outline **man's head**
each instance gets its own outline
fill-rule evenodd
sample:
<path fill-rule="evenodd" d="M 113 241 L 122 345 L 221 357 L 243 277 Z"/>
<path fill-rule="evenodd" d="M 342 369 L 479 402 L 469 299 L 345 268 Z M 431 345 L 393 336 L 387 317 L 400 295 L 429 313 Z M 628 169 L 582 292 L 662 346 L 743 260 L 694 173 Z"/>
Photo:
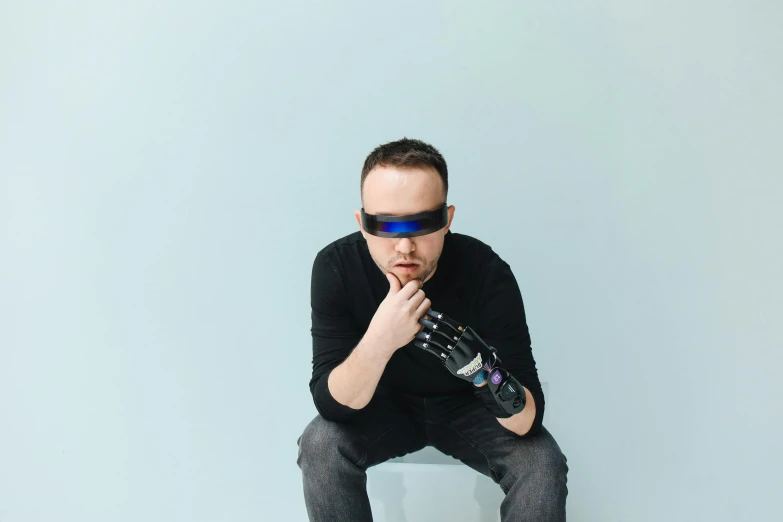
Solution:
<path fill-rule="evenodd" d="M 437 149 L 421 141 L 407 138 L 379 146 L 366 158 L 362 172 L 360 188 L 362 206 L 366 214 L 375 215 L 407 216 L 440 209 L 447 203 L 448 179 L 446 162 Z M 455 206 L 448 206 L 446 226 L 433 232 L 413 237 L 381 237 L 371 234 L 362 226 L 361 210 L 355 210 L 355 216 L 373 259 L 384 274 L 390 272 L 396 275 L 402 285 L 414 279 L 425 281 L 434 273 L 443 248 L 444 237 L 452 222 Z M 409 270 L 399 264 L 410 263 L 416 265 Z"/>

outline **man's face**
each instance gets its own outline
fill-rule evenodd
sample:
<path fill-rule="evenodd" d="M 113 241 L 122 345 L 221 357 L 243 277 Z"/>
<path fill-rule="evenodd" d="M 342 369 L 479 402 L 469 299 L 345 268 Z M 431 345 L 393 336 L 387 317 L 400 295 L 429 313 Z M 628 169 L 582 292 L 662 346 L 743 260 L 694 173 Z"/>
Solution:
<path fill-rule="evenodd" d="M 435 169 L 428 167 L 376 167 L 366 177 L 363 190 L 365 212 L 371 214 L 412 215 L 441 208 L 445 204 L 443 182 Z M 362 226 L 360 209 L 355 211 L 355 216 L 373 259 L 383 274 L 390 272 L 397 276 L 402 286 L 415 278 L 424 282 L 431 277 L 437 267 L 437 263 L 441 254 L 445 235 L 449 228 L 453 218 L 455 206 L 448 206 L 448 226 L 433 233 L 411 238 L 388 238 L 375 236 L 366 232 Z M 414 264 L 409 268 L 399 265 L 403 263 Z"/>

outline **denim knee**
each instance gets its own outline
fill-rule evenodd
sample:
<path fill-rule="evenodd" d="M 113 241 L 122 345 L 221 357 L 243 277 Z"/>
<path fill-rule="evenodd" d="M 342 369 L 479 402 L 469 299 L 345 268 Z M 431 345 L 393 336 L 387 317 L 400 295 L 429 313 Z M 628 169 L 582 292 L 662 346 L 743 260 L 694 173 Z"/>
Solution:
<path fill-rule="evenodd" d="M 318 414 L 306 427 L 302 434 L 297 441 L 298 449 L 297 463 L 301 469 L 304 462 L 311 466 L 330 466 L 336 457 L 347 457 L 350 450 L 349 437 L 343 425 L 337 422 L 326 420 Z"/>
<path fill-rule="evenodd" d="M 536 488 L 549 489 L 559 489 L 566 483 L 568 470 L 567 459 L 565 455 L 553 440 L 541 439 L 542 445 L 512 453 L 506 467 L 506 472 L 499 483 L 506 493 L 519 479 L 524 477 L 529 487 L 534 484 Z"/>

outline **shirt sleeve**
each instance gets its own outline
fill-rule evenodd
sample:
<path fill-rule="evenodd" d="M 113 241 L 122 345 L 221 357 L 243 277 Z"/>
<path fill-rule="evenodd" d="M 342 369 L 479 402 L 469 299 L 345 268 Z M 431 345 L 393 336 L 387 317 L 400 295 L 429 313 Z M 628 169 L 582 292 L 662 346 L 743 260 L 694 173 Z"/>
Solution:
<path fill-rule="evenodd" d="M 476 331 L 487 344 L 495 348 L 501 361 L 501 366 L 517 379 L 523 386 L 529 390 L 535 402 L 536 412 L 533 424 L 525 436 L 532 436 L 539 432 L 542 424 L 545 407 L 545 400 L 532 351 L 531 340 L 528 329 L 522 296 L 517 282 L 509 265 L 493 252 L 484 272 L 485 276 L 479 292 L 478 306 L 479 326 Z"/>
<path fill-rule="evenodd" d="M 316 255 L 313 265 L 311 280 L 311 297 L 312 375 L 309 385 L 316 409 L 326 419 L 339 421 L 349 419 L 359 411 L 342 404 L 335 400 L 328 387 L 328 379 L 331 371 L 345 360 L 364 335 L 358 328 L 350 311 L 348 295 L 339 271 L 326 252 L 322 251 Z"/>

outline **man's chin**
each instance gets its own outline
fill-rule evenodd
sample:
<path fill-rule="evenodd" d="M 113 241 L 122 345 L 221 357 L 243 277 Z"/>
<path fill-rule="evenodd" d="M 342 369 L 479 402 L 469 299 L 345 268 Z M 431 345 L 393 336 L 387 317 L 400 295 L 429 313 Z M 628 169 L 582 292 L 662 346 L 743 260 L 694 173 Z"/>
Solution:
<path fill-rule="evenodd" d="M 415 279 L 419 279 L 421 272 L 421 267 L 419 266 L 412 270 L 404 269 L 394 266 L 391 271 L 402 281 L 406 282 Z"/>

